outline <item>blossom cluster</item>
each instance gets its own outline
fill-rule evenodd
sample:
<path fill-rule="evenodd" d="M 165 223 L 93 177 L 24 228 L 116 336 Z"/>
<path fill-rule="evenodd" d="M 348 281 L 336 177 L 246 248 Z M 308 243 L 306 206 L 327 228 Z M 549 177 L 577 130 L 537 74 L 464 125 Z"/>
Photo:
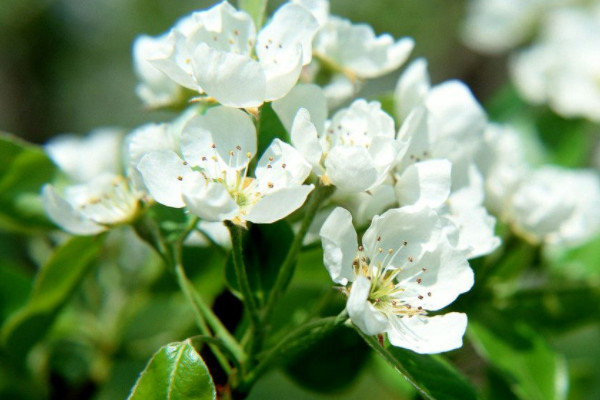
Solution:
<path fill-rule="evenodd" d="M 95 234 L 117 225 L 130 223 L 155 203 L 180 210 L 222 227 L 224 221 L 246 228 L 249 223 L 266 224 L 281 220 L 302 207 L 311 192 L 328 185 L 336 189 L 323 210 L 328 213 L 319 229 L 326 270 L 347 298 L 346 310 L 353 324 L 367 335 L 386 334 L 391 344 L 423 353 L 436 353 L 460 347 L 467 323 L 466 315 L 456 312 L 436 314 L 473 286 L 473 273 L 467 260 L 491 253 L 501 242 L 494 232 L 495 218 L 486 210 L 486 187 L 493 168 L 479 162 L 480 154 L 488 147 L 488 122 L 485 112 L 465 84 L 454 80 L 432 86 L 424 59 L 417 59 L 405 68 L 394 90 L 394 109 L 385 110 L 380 102 L 356 97 L 364 81 L 396 70 L 406 61 L 415 43 L 409 37 L 395 41 L 390 35 L 376 35 L 371 28 L 330 14 L 328 1 L 293 0 L 281 6 L 262 28 L 255 25 L 250 15 L 224 2 L 181 18 L 169 31 L 157 37 L 141 36 L 134 43 L 135 70 L 140 81 L 136 92 L 146 105 L 153 108 L 189 102 L 187 109 L 171 122 L 146 124 L 129 133 L 122 142 L 123 159 L 112 162 L 124 176 L 108 175 L 102 165 L 80 184 L 62 189 L 49 185 L 43 190 L 47 214 L 67 232 L 83 235 Z M 258 129 L 266 107 L 271 107 L 284 130 L 258 155 Z M 59 165 L 79 164 L 80 151 L 70 151 L 57 142 L 47 149 Z M 357 232 L 368 226 L 360 241 Z"/>

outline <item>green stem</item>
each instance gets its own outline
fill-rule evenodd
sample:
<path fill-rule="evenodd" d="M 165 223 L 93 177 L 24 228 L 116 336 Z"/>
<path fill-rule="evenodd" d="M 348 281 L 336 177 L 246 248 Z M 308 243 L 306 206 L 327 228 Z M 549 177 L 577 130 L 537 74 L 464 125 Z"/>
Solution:
<path fill-rule="evenodd" d="M 317 319 L 300 326 L 288 334 L 274 346 L 258 365 L 249 372 L 243 380 L 236 388 L 236 390 L 243 393 L 248 391 L 260 376 L 264 373 L 273 365 L 280 360 L 290 356 L 293 352 L 318 340 L 334 329 L 342 325 L 347 319 L 347 314 L 345 310 L 337 316 Z"/>
<path fill-rule="evenodd" d="M 322 202 L 332 195 L 335 189 L 333 186 L 317 186 L 310 195 L 307 201 L 305 214 L 301 224 L 300 230 L 297 233 L 289 249 L 285 259 L 280 269 L 263 313 L 263 320 L 268 321 L 276 303 L 282 295 L 288 283 L 293 275 L 299 252 L 300 252 L 304 238 Z"/>
<path fill-rule="evenodd" d="M 224 343 L 222 339 L 218 337 L 209 336 L 205 335 L 199 335 L 188 338 L 193 342 L 199 342 L 208 344 L 214 352 L 213 346 L 216 346 L 228 355 L 233 362 L 238 371 L 242 371 L 242 366 L 236 355 L 232 353 L 228 345 Z M 230 371 L 224 371 L 228 374 L 230 374 Z"/>

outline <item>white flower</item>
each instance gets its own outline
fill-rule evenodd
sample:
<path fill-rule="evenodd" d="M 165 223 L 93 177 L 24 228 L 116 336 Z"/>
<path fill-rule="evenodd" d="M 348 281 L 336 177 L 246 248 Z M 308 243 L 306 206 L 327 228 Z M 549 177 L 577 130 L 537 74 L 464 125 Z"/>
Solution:
<path fill-rule="evenodd" d="M 343 285 L 348 297 L 346 308 L 353 323 L 367 335 L 386 333 L 392 345 L 408 348 L 419 353 L 438 353 L 461 347 L 467 321 L 466 314 L 452 313 L 431 317 L 427 315 L 427 311 L 436 311 L 448 305 L 460 294 L 469 290 L 473 284 L 473 274 L 463 253 L 448 244 L 443 232 L 446 228 L 435 212 L 425 208 L 405 207 L 388 211 L 380 216 L 376 216 L 363 236 L 362 245 L 358 245 L 357 235 L 349 212 L 342 208 L 335 209 L 322 227 L 321 234 L 324 251 L 324 263 L 334 282 Z"/>
<path fill-rule="evenodd" d="M 156 37 L 152 37 L 147 35 L 141 35 L 136 38 L 134 42 L 132 51 L 133 57 L 134 70 L 140 82 L 136 87 L 136 93 L 141 100 L 149 107 L 156 108 L 169 105 L 175 103 L 179 98 L 181 94 L 181 87 L 175 82 L 151 64 L 148 60 L 165 56 L 170 50 L 170 42 L 167 35 L 164 34 Z"/>
<path fill-rule="evenodd" d="M 254 172 L 255 178 L 249 175 L 249 164 L 256 152 L 256 132 L 251 118 L 243 111 L 218 106 L 207 111 L 205 115 L 194 117 L 184 127 L 181 139 L 181 152 L 183 159 L 175 152 L 167 150 L 151 152 L 142 157 L 137 167 L 151 196 L 159 203 L 172 207 L 186 207 L 194 214 L 208 221 L 230 220 L 243 225 L 248 221 L 259 223 L 271 223 L 286 216 L 301 206 L 312 189 L 313 185 L 301 185 L 310 173 L 311 167 L 293 147 L 277 139 L 267 149 L 260 159 Z"/>
<path fill-rule="evenodd" d="M 313 170 L 325 184 L 332 184 L 344 192 L 359 192 L 371 189 L 380 184 L 386 177 L 400 149 L 400 145 L 395 139 L 394 120 L 382 110 L 379 102 L 368 102 L 363 99 L 356 100 L 347 108 L 340 110 L 329 120 L 323 122 L 323 117 L 326 113 L 324 106 L 324 95 L 315 85 L 300 85 L 291 91 L 289 95 L 273 104 L 274 109 L 286 126 L 289 126 L 290 116 L 294 115 L 290 129 L 291 142 L 313 166 Z"/>
<path fill-rule="evenodd" d="M 318 70 L 324 68 L 333 73 L 331 79 L 323 88 L 330 109 L 336 108 L 352 97 L 359 89 L 363 80 L 379 77 L 400 67 L 407 59 L 414 46 L 413 38 L 405 38 L 395 41 L 391 35 L 387 34 L 376 36 L 371 26 L 364 24 L 354 24 L 343 18 L 329 14 L 329 2 L 325 0 L 293 0 L 292 2 L 301 6 L 310 11 L 319 23 L 319 29 L 313 41 L 313 55 L 316 59 L 311 65 L 314 69 L 312 76 L 308 81 L 312 81 Z"/>
<path fill-rule="evenodd" d="M 508 205 L 507 217 L 508 221 L 518 233 L 535 242 L 544 242 L 550 244 L 572 245 L 580 243 L 597 234 L 600 229 L 600 178 L 596 172 L 583 170 L 571 170 L 550 166 L 546 166 L 533 171 L 522 180 L 511 197 L 511 201 Z"/>
<path fill-rule="evenodd" d="M 549 15 L 540 38 L 530 47 L 517 53 L 512 59 L 510 64 L 512 76 L 518 90 L 529 101 L 536 104 L 546 103 L 557 113 L 567 117 L 584 117 L 597 122 L 600 121 L 600 5 L 595 12 L 584 9 L 560 9 Z"/>
<path fill-rule="evenodd" d="M 121 145 L 123 137 L 123 130 L 115 128 L 100 128 L 94 130 L 84 137 L 71 134 L 60 135 L 51 139 L 44 147 L 49 156 L 71 180 L 79 182 L 86 182 L 106 172 L 116 174 L 120 172 L 122 167 L 121 152 Z"/>
<path fill-rule="evenodd" d="M 185 30 L 177 26 L 168 34 L 171 47 L 169 54 L 148 60 L 155 66 L 180 85 L 214 98 L 223 105 L 248 108 L 260 106 L 264 102 L 283 97 L 296 83 L 303 66 L 311 61 L 311 41 L 318 27 L 317 22 L 307 10 L 297 5 L 287 4 L 278 9 L 268 24 L 256 34 L 256 29 L 250 16 L 242 11 L 238 11 L 227 2 L 223 2 L 205 11 L 197 12 L 186 18 Z"/>
<path fill-rule="evenodd" d="M 353 24 L 348 20 L 335 16 L 329 16 L 326 23 L 321 27 L 313 42 L 313 54 L 319 58 L 350 77 L 365 79 L 378 77 L 396 69 L 405 62 L 414 46 L 413 38 L 403 38 L 396 42 L 391 35 L 387 34 L 376 36 L 372 28 L 365 24 Z"/>
<path fill-rule="evenodd" d="M 67 187 L 64 191 L 64 196 L 59 195 L 51 184 L 45 185 L 42 191 L 43 200 L 45 211 L 54 222 L 67 232 L 77 235 L 91 235 L 99 233 L 114 225 L 125 224 L 133 220 L 138 209 L 140 194 L 132 190 L 126 178 L 106 173 L 99 176 L 87 183 Z"/>
<path fill-rule="evenodd" d="M 483 53 L 498 54 L 511 49 L 526 41 L 529 37 L 533 35 L 539 23 L 549 11 L 561 5 L 573 3 L 573 0 L 469 0 L 467 16 L 462 36 L 465 43 L 470 47 Z"/>

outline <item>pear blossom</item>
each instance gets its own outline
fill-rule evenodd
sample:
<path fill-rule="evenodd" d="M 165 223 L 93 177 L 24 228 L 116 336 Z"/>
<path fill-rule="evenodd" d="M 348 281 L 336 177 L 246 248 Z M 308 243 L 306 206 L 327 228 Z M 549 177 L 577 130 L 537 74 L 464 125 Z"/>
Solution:
<path fill-rule="evenodd" d="M 274 140 L 259 160 L 254 171 L 254 177 L 250 176 L 249 165 L 256 152 L 256 132 L 251 118 L 244 112 L 231 108 L 217 107 L 189 120 L 181 133 L 181 153 L 170 150 L 151 151 L 142 157 L 137 167 L 150 194 L 157 202 L 175 208 L 187 207 L 190 212 L 208 221 L 230 220 L 241 225 L 248 221 L 256 223 L 271 223 L 286 216 L 301 206 L 314 186 L 302 184 L 310 173 L 311 167 L 296 149 L 278 139 Z"/>
<path fill-rule="evenodd" d="M 89 182 L 81 184 L 69 186 L 65 188 L 62 195 L 50 184 L 45 185 L 42 190 L 43 205 L 46 212 L 52 220 L 64 230 L 74 235 L 91 235 L 99 233 L 108 229 L 112 226 L 129 223 L 134 219 L 137 213 L 141 194 L 133 189 L 126 178 L 108 173 L 103 173 Z"/>
<path fill-rule="evenodd" d="M 44 149 L 52 160 L 73 182 L 86 182 L 104 173 L 118 174 L 121 170 L 122 165 L 121 154 L 121 148 L 123 137 L 123 130 L 118 128 L 97 128 L 84 137 L 72 134 L 57 135 L 44 145 Z"/>
<path fill-rule="evenodd" d="M 314 85 L 299 85 L 284 98 L 274 103 L 273 107 L 285 125 L 289 126 L 292 143 L 313 166 L 313 170 L 325 184 L 331 184 L 345 192 L 359 192 L 368 190 L 377 186 L 385 179 L 400 150 L 400 144 L 395 139 L 394 120 L 381 109 L 380 103 L 358 99 L 349 106 L 336 112 L 331 119 L 323 121 L 326 112 L 323 92 Z"/>
<path fill-rule="evenodd" d="M 351 320 L 366 335 L 376 335 L 386 333 L 391 344 L 421 353 L 438 353 L 461 347 L 467 323 L 466 315 L 454 312 L 430 317 L 427 312 L 440 310 L 455 300 L 457 296 L 469 290 L 473 284 L 473 273 L 463 252 L 450 245 L 444 233 L 449 228 L 435 212 L 426 207 L 405 207 L 390 210 L 374 218 L 359 244 L 350 213 L 342 208 L 337 208 L 330 214 L 320 231 L 324 252 L 324 263 L 333 281 L 342 286 L 341 290 L 348 296 L 346 309 Z"/>
<path fill-rule="evenodd" d="M 348 20 L 334 15 L 329 14 L 329 2 L 325 0 L 293 0 L 293 3 L 300 5 L 312 13 L 319 23 L 319 29 L 313 41 L 313 64 L 317 66 L 311 75 L 315 76 L 318 70 L 325 69 L 333 73 L 331 80 L 323 87 L 328 103 L 329 108 L 334 108 L 342 104 L 353 96 L 359 89 L 363 80 L 379 77 L 393 71 L 401 66 L 408 58 L 414 46 L 413 38 L 406 37 L 396 41 L 388 34 L 377 36 L 371 26 L 364 24 L 354 24 Z"/>
<path fill-rule="evenodd" d="M 182 87 L 151 64 L 149 60 L 167 55 L 170 49 L 170 43 L 167 33 L 156 37 L 146 35 L 140 35 L 135 39 L 132 50 L 133 56 L 134 71 L 140 82 L 136 87 L 136 94 L 148 107 L 157 108 L 175 103 L 181 95 Z"/>
<path fill-rule="evenodd" d="M 529 101 L 535 104 L 548 104 L 555 112 L 566 117 L 583 117 L 600 123 L 600 5 L 591 10 L 584 8 L 567 8 L 557 10 L 548 16 L 541 34 L 533 45 L 515 54 L 511 60 L 510 67 L 512 77 L 519 92 Z"/>
<path fill-rule="evenodd" d="M 151 64 L 181 86 L 210 97 L 224 105 L 245 108 L 259 107 L 264 101 L 269 101 L 283 97 L 297 82 L 303 65 L 309 64 L 312 56 L 311 43 L 318 26 L 312 14 L 298 5 L 286 4 L 277 10 L 270 22 L 257 33 L 252 19 L 247 13 L 237 10 L 227 2 L 222 2 L 206 10 L 196 12 L 187 17 L 170 31 L 167 38 L 170 50 L 148 59 Z"/>
<path fill-rule="evenodd" d="M 584 242 L 600 231 L 600 177 L 597 172 L 589 170 L 574 171 L 552 166 L 546 166 L 532 171 L 524 178 L 511 196 L 511 201 L 508 205 L 507 216 L 508 221 L 518 233 L 531 240 L 538 243 L 559 244 L 568 246 Z"/>
<path fill-rule="evenodd" d="M 539 24 L 551 10 L 564 5 L 582 2 L 577 0 L 470 0 L 468 4 L 466 21 L 462 33 L 463 41 L 470 47 L 482 53 L 495 54 L 500 54 L 518 46 L 534 35 L 536 29 Z"/>

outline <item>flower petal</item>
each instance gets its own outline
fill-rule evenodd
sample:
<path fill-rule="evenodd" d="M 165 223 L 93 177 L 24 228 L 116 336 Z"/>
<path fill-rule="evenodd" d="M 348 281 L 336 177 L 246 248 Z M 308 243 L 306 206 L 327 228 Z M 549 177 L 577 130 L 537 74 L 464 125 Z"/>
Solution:
<path fill-rule="evenodd" d="M 396 318 L 392 320 L 391 328 L 387 331 L 389 340 L 392 345 L 409 349 L 421 354 L 429 354 L 440 353 L 462 347 L 462 338 L 466 330 L 467 322 L 467 315 L 453 312 L 443 315 L 431 317 L 417 316 L 409 318 Z"/>
<path fill-rule="evenodd" d="M 388 320 L 385 315 L 380 312 L 367 300 L 371 287 L 371 281 L 364 276 L 359 275 L 356 280 L 352 285 L 346 306 L 349 316 L 353 323 L 367 335 L 375 335 L 384 332 L 388 326 Z"/>
<path fill-rule="evenodd" d="M 333 281 L 344 285 L 348 282 L 354 280 L 355 276 L 353 268 L 353 261 L 357 254 L 358 241 L 356 232 L 352 224 L 352 216 L 345 208 L 338 207 L 328 216 L 320 231 L 320 234 L 324 251 L 324 263 Z"/>
<path fill-rule="evenodd" d="M 311 120 L 311 116 L 307 110 L 301 107 L 298 111 L 293 121 L 293 124 L 291 128 L 291 142 L 299 151 L 309 163 L 318 168 L 322 155 L 323 151 L 318 139 L 318 132 Z"/>
<path fill-rule="evenodd" d="M 421 307 L 427 310 L 438 310 L 453 302 L 460 294 L 469 291 L 474 282 L 474 276 L 466 258 L 466 252 L 457 249 L 442 240 L 435 250 L 424 253 L 419 261 L 407 264 L 400 273 L 397 278 L 400 285 L 404 290 L 402 298 L 414 307 Z"/>
<path fill-rule="evenodd" d="M 447 200 L 450 193 L 451 179 L 451 163 L 445 159 L 436 159 L 416 163 L 408 166 L 402 174 L 397 178 L 397 182 L 395 188 L 400 205 L 407 205 L 420 204 L 435 208 L 439 207 Z"/>
<path fill-rule="evenodd" d="M 326 173 L 333 184 L 343 191 L 352 192 L 358 192 L 367 190 L 378 180 L 378 174 L 373 161 L 367 150 L 363 147 L 355 146 L 335 146 L 327 155 L 325 162 Z"/>
<path fill-rule="evenodd" d="M 255 170 L 259 190 L 264 193 L 270 191 L 268 187 L 278 189 L 302 184 L 311 172 L 311 166 L 294 147 L 278 139 L 274 139 L 270 146 L 267 148 L 261 157 Z"/>
<path fill-rule="evenodd" d="M 272 106 L 287 131 L 291 133 L 293 124 L 298 112 L 302 108 L 306 109 L 310 115 L 310 119 L 315 126 L 318 132 L 322 132 L 327 115 L 327 104 L 325 96 L 322 90 L 319 86 L 312 84 L 298 84 L 284 97 L 273 102 Z"/>
<path fill-rule="evenodd" d="M 408 65 L 402 74 L 397 83 L 394 94 L 395 110 L 397 118 L 401 121 L 405 120 L 413 109 L 414 109 L 423 102 L 430 88 L 430 80 L 427 71 L 427 60 L 420 58 Z"/>
<path fill-rule="evenodd" d="M 258 223 L 272 223 L 281 219 L 289 215 L 303 205 L 308 195 L 313 189 L 314 185 L 302 185 L 293 187 L 286 187 L 264 195 L 261 199 L 251 207 L 245 219 L 251 222 Z"/>
<path fill-rule="evenodd" d="M 204 167 L 207 160 L 214 162 L 211 158 L 216 155 L 230 168 L 239 169 L 245 167 L 256 152 L 257 141 L 255 128 L 250 116 L 242 111 L 237 109 L 225 107 L 210 108 L 204 115 L 197 116 L 189 121 L 183 129 L 181 142 L 182 152 L 186 160 L 193 165 Z M 250 159 L 246 154 L 250 152 Z M 209 173 L 211 168 L 207 168 Z"/>
<path fill-rule="evenodd" d="M 78 211 L 62 197 L 58 195 L 52 186 L 48 184 L 43 187 L 42 192 L 42 197 L 44 208 L 50 219 L 58 225 L 64 230 L 75 235 L 93 235 L 106 230 L 106 227 L 95 223 Z"/>
<path fill-rule="evenodd" d="M 141 173 L 144 183 L 150 194 L 157 202 L 170 207 L 181 208 L 185 206 L 182 196 L 182 192 L 183 182 L 192 171 L 190 167 L 175 153 L 171 151 L 150 152 L 143 156 L 137 166 L 138 171 Z"/>
<path fill-rule="evenodd" d="M 218 50 L 210 47 L 204 43 L 200 43 L 194 52 L 192 63 L 194 74 L 199 84 L 208 95 L 213 97 L 223 105 L 242 108 L 249 107 L 259 107 L 265 99 L 266 89 L 266 78 L 263 69 L 258 62 L 252 59 L 247 55 L 236 54 L 231 52 Z"/>
<path fill-rule="evenodd" d="M 190 212 L 207 221 L 217 221 L 230 220 L 237 216 L 239 212 L 239 207 L 229 193 L 224 185 L 220 183 L 205 180 L 200 174 L 195 174 L 184 181 L 183 192 L 183 199 Z"/>

